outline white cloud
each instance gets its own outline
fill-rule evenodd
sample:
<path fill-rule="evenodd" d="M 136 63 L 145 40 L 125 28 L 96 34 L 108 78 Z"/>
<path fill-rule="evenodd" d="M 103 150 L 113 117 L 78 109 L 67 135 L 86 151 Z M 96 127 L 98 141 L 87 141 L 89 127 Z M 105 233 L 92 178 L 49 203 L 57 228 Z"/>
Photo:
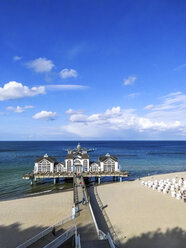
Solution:
<path fill-rule="evenodd" d="M 84 112 L 81 110 L 74 110 L 70 108 L 71 109 L 68 109 L 65 113 L 69 115 L 76 114 L 81 114 Z"/>
<path fill-rule="evenodd" d="M 57 113 L 56 112 L 46 111 L 42 111 L 37 113 L 31 118 L 38 120 L 52 120 L 56 119 Z"/>
<path fill-rule="evenodd" d="M 144 109 L 148 110 L 153 108 L 155 106 L 152 104 L 148 105 L 144 108 Z"/>
<path fill-rule="evenodd" d="M 132 93 L 128 95 L 128 97 L 133 98 L 134 98 L 140 95 L 140 93 L 136 92 L 134 93 Z"/>
<path fill-rule="evenodd" d="M 83 44 L 79 44 L 73 47 L 69 50 L 67 51 L 67 55 L 69 59 L 72 59 L 78 55 L 79 55 L 79 53 L 83 50 L 85 45 Z"/>
<path fill-rule="evenodd" d="M 70 85 L 46 85 L 45 87 L 50 90 L 79 90 L 88 88 L 87 86 L 81 85 L 72 85 L 68 84 Z"/>
<path fill-rule="evenodd" d="M 124 79 L 124 85 L 131 85 L 135 83 L 133 82 L 135 82 L 137 78 L 134 76 L 130 76 L 126 79 Z"/>
<path fill-rule="evenodd" d="M 98 130 L 96 127 L 95 127 L 88 125 L 87 125 L 83 123 L 70 123 L 72 124 L 65 125 L 60 128 L 59 133 L 60 135 L 61 131 L 63 134 L 72 134 L 74 138 L 74 134 L 75 135 L 81 138 L 89 138 L 91 137 L 96 138 L 103 137 L 105 133 L 105 130 L 100 127 Z"/>
<path fill-rule="evenodd" d="M 7 110 L 13 111 L 17 113 L 21 113 L 26 111 L 27 109 L 31 109 L 35 107 L 27 105 L 23 107 L 18 106 L 14 107 L 12 106 L 7 107 Z"/>
<path fill-rule="evenodd" d="M 74 114 L 70 116 L 70 121 L 75 122 L 86 122 L 87 120 L 87 116 L 83 114 L 79 113 L 80 114 Z"/>
<path fill-rule="evenodd" d="M 172 93 L 171 93 L 162 97 L 161 100 L 163 100 L 163 103 L 158 105 L 152 105 L 152 104 L 145 107 L 146 109 L 150 109 L 154 111 L 159 111 L 166 110 L 166 111 L 170 110 L 174 110 L 174 109 L 178 110 L 182 109 L 186 109 L 186 94 L 182 94 L 182 92 L 174 92 Z"/>
<path fill-rule="evenodd" d="M 38 58 L 27 63 L 28 68 L 30 68 L 34 70 L 35 72 L 39 73 L 50 72 L 54 66 L 53 62 L 52 61 L 45 58 L 40 58 L 42 57 Z"/>
<path fill-rule="evenodd" d="M 106 137 L 123 137 L 128 134 L 132 133 L 138 135 L 144 135 L 158 137 L 159 134 L 161 138 L 163 134 L 168 133 L 171 135 L 181 135 L 186 136 L 186 110 L 185 113 L 184 118 L 178 115 L 173 114 L 172 118 L 168 118 L 168 115 L 166 115 L 166 111 L 164 111 L 161 117 L 165 118 L 157 118 L 152 115 L 158 112 L 151 110 L 157 106 L 153 105 L 149 105 L 148 109 L 152 112 L 146 115 L 142 116 L 138 115 L 134 109 L 123 109 L 119 106 L 108 109 L 102 113 L 94 113 L 90 115 L 85 114 L 81 112 L 70 109 L 66 112 L 70 116 L 69 119 L 70 122 L 66 125 L 61 127 L 62 130 L 67 132 L 70 134 L 74 134 L 78 136 L 83 138 Z M 172 98 L 178 97 L 178 95 L 172 94 Z M 175 113 L 171 111 L 170 113 Z M 167 98 L 164 100 L 167 101 Z"/>
<path fill-rule="evenodd" d="M 60 71 L 60 75 L 62 79 L 63 77 L 63 79 L 72 77 L 76 78 L 78 75 L 77 71 L 73 69 L 64 69 Z"/>
<path fill-rule="evenodd" d="M 45 87 L 43 86 L 29 88 L 28 86 L 25 86 L 21 83 L 19 83 L 15 81 L 10 81 L 10 82 L 6 84 L 2 87 L 0 87 L 0 101 L 8 100 L 12 99 L 16 99 L 20 98 L 29 97 L 35 96 L 41 94 L 45 94 Z"/>
<path fill-rule="evenodd" d="M 178 71 L 183 69 L 186 68 L 186 64 L 182 64 L 180 65 L 175 68 L 174 67 L 174 71 Z"/>
<path fill-rule="evenodd" d="M 18 56 L 14 56 L 13 59 L 14 61 L 18 61 L 22 59 L 22 57 Z"/>
<path fill-rule="evenodd" d="M 182 131 L 183 130 L 185 130 L 186 126 L 186 94 L 184 94 L 181 92 L 173 92 L 161 98 L 162 103 L 160 104 L 154 105 L 153 104 L 151 109 L 149 109 L 149 111 L 146 116 L 152 120 L 161 121 L 163 121 L 167 123 L 177 122 L 178 123 L 179 122 L 182 127 Z M 185 131 L 183 131 L 184 134 Z"/>

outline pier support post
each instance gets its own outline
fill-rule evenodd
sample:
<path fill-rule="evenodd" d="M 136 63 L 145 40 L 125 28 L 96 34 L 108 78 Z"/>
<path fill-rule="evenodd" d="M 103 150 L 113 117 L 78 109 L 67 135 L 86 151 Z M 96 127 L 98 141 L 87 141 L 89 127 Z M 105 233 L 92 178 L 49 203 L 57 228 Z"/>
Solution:
<path fill-rule="evenodd" d="M 101 182 L 101 178 L 99 176 L 98 178 L 98 184 L 102 183 Z"/>
<path fill-rule="evenodd" d="M 56 178 L 54 178 L 54 184 L 56 184 Z"/>
<path fill-rule="evenodd" d="M 120 177 L 120 182 L 122 182 L 122 177 Z"/>

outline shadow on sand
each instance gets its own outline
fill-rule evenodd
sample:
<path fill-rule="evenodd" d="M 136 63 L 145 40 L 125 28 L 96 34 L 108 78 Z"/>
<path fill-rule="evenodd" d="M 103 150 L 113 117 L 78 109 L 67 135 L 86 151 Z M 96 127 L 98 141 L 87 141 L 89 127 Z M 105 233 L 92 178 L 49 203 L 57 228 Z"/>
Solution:
<path fill-rule="evenodd" d="M 161 232 L 161 229 L 157 229 L 155 232 L 151 232 L 143 233 L 143 234 L 139 236 L 135 236 L 127 241 L 127 242 L 122 244 L 121 247 L 124 248 L 186 248 L 186 232 L 182 229 L 178 227 L 176 227 L 172 229 L 167 229 L 165 233 Z"/>
<path fill-rule="evenodd" d="M 31 227 L 24 230 L 21 230 L 21 224 L 17 222 L 11 225 L 6 226 L 2 225 L 0 227 L 0 248 L 14 248 L 22 243 L 31 237 L 44 230 L 47 227 L 43 227 L 35 226 Z"/>
<path fill-rule="evenodd" d="M 139 236 L 135 236 L 127 241 L 122 243 L 120 247 L 123 248 L 186 248 L 186 233 L 182 228 L 177 227 L 172 229 L 167 229 L 167 231 L 163 233 L 159 228 L 154 232 L 150 232 L 144 233 Z M 47 227 L 36 227 L 34 226 L 21 231 L 21 227 L 20 223 L 16 223 L 8 226 L 0 226 L 0 248 L 14 248 L 26 240 L 45 229 Z M 87 235 L 91 231 L 88 226 L 83 230 L 85 230 L 81 238 L 82 243 Z M 65 246 L 63 247 L 72 247 L 72 242 L 71 245 Z"/>

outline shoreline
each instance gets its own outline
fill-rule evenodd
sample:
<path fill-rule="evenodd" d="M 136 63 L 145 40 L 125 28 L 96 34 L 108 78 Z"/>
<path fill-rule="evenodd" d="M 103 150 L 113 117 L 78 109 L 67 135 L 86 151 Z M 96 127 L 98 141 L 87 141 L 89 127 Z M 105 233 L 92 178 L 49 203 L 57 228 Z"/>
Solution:
<path fill-rule="evenodd" d="M 50 195 L 57 194 L 70 191 L 73 191 L 73 188 L 69 188 L 65 189 L 57 190 L 60 192 L 53 192 L 51 191 L 55 191 L 55 188 L 54 190 L 50 190 L 51 192 L 45 192 L 48 191 L 48 190 L 42 192 L 41 190 L 41 192 L 29 193 L 29 195 L 20 195 L 13 197 L 0 199 L 0 203 L 4 201 L 18 200 L 21 199 L 29 198 L 34 197 L 45 196 Z"/>
<path fill-rule="evenodd" d="M 147 178 L 147 179 L 151 177 L 151 178 L 154 177 L 160 177 L 162 174 L 163 178 L 165 176 L 170 176 L 172 178 L 175 174 L 175 177 L 177 173 L 178 175 L 182 173 L 182 174 L 186 174 L 186 170 L 183 171 L 169 172 L 167 173 L 153 174 L 147 176 L 141 177 L 140 178 L 140 179 L 144 179 Z M 137 181 L 138 179 L 139 178 L 136 179 Z"/>
<path fill-rule="evenodd" d="M 64 192 L 71 191 L 73 190 L 73 187 L 69 188 L 61 189 L 48 189 L 51 191 L 47 193 L 48 192 L 42 191 L 33 193 L 29 193 L 25 195 L 21 194 L 14 197 L 5 197 L 1 198 L 0 196 L 0 202 L 12 200 L 21 199 L 46 195 L 56 194 Z M 165 173 L 152 174 L 148 176 L 147 174 L 147 176 L 137 177 L 137 175 L 134 179 L 130 179 L 130 176 L 125 178 L 124 178 L 123 182 L 129 182 L 139 180 L 139 178 L 142 179 L 150 177 L 169 174 L 176 173 L 182 173 L 186 172 L 186 170 L 182 171 L 176 171 Z M 101 181 L 101 184 L 96 186 L 98 186 L 105 185 L 119 182 L 117 181 L 107 180 L 109 181 Z M 90 184 L 95 182 L 96 181 L 91 181 Z M 62 186 L 63 188 L 63 183 L 61 183 L 61 188 Z M 60 184 L 60 183 L 58 184 L 59 186 Z M 50 185 L 49 183 L 48 185 Z M 47 189 L 46 191 L 48 191 Z M 37 188 L 37 185 L 36 186 Z"/>

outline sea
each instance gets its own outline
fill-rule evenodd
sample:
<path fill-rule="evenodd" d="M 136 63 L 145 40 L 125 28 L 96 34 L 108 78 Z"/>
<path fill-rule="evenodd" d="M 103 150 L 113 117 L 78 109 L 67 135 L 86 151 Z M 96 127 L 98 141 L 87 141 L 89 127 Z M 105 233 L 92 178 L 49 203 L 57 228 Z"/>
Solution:
<path fill-rule="evenodd" d="M 0 141 L 0 201 L 23 197 L 36 196 L 42 194 L 47 194 L 61 192 L 72 188 L 72 182 L 65 183 L 62 179 L 59 184 L 54 185 L 51 179 L 40 181 L 31 186 L 29 180 L 23 180 L 22 177 L 25 173 L 31 172 L 33 169 L 34 163 L 36 156 L 42 156 L 46 153 L 50 156 L 55 156 L 58 161 L 64 161 L 68 148 L 72 149 L 77 146 L 78 141 Z M 129 172 L 130 176 L 123 180 L 133 180 L 144 176 L 158 174 L 183 171 L 186 171 L 186 141 L 80 141 L 81 147 L 88 149 L 91 161 L 97 161 L 99 156 L 109 153 L 114 156 L 118 156 L 120 168 Z M 108 182 L 112 178 L 103 178 L 102 183 Z"/>

